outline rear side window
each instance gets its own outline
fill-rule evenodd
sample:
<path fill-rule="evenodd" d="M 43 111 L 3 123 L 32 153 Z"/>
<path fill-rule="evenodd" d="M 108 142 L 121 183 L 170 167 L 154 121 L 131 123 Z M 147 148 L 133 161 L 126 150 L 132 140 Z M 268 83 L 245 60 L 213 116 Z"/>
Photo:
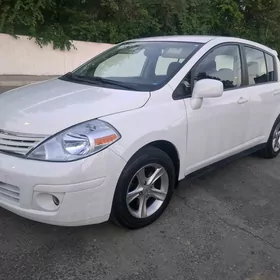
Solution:
<path fill-rule="evenodd" d="M 265 59 L 265 55 L 263 52 L 253 48 L 247 47 L 245 47 L 245 52 L 247 64 L 248 73 L 249 81 L 249 85 L 255 85 L 255 84 L 267 82 L 267 75 L 266 77 L 267 72 Z"/>
<path fill-rule="evenodd" d="M 271 82 L 276 80 L 276 78 L 274 66 L 274 57 L 261 51 L 253 48 L 247 47 L 245 47 L 245 52 L 247 64 L 249 83 L 249 85 L 253 85 L 263 83 Z"/>
<path fill-rule="evenodd" d="M 274 66 L 274 60 L 273 56 L 269 55 L 270 54 L 265 54 L 266 61 L 267 65 L 267 78 L 269 82 L 274 81 L 276 81 L 276 76 Z"/>

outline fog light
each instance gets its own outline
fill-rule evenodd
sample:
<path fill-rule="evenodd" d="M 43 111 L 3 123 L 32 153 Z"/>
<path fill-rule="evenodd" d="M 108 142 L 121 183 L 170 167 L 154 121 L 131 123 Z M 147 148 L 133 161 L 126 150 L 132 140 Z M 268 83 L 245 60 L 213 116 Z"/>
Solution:
<path fill-rule="evenodd" d="M 58 211 L 59 208 L 62 204 L 63 198 L 65 194 L 66 193 L 50 193 L 38 192 L 34 192 L 33 197 L 33 205 L 34 209 L 42 210 L 47 211 Z"/>
<path fill-rule="evenodd" d="M 60 203 L 59 199 L 55 196 L 53 195 L 52 194 L 53 201 L 56 206 L 58 206 Z"/>

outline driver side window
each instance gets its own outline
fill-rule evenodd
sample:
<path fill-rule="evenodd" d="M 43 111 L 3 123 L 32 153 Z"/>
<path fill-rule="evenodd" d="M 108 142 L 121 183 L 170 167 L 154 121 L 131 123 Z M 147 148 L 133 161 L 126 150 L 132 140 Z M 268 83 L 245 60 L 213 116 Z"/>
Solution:
<path fill-rule="evenodd" d="M 211 52 L 206 55 L 199 63 L 195 68 L 193 73 L 194 75 L 194 80 L 196 81 L 207 78 L 219 80 L 223 83 L 225 89 L 238 88 L 241 84 L 241 64 L 240 51 L 239 46 L 235 45 L 229 45 L 227 46 L 223 46 L 216 48 Z"/>

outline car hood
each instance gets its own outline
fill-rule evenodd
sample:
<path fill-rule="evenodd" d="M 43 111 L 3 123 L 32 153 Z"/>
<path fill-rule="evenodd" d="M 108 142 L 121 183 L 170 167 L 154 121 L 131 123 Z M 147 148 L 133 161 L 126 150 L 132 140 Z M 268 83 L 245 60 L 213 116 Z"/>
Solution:
<path fill-rule="evenodd" d="M 150 96 L 150 92 L 141 92 L 100 87 L 69 82 L 58 79 L 54 79 L 15 89 L 0 95 L 0 129 L 13 132 L 51 135 L 71 126 L 84 121 L 107 115 L 135 109 L 142 107 L 148 100 Z"/>

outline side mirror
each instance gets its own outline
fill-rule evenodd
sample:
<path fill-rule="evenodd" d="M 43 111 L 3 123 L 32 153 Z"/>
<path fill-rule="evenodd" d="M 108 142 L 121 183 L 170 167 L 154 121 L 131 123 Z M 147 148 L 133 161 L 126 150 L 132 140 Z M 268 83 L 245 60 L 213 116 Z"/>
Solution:
<path fill-rule="evenodd" d="M 201 108 L 203 100 L 203 98 L 212 98 L 221 97 L 223 94 L 223 83 L 220 81 L 212 79 L 203 79 L 196 82 L 193 89 L 191 101 L 191 105 L 194 110 Z"/>

